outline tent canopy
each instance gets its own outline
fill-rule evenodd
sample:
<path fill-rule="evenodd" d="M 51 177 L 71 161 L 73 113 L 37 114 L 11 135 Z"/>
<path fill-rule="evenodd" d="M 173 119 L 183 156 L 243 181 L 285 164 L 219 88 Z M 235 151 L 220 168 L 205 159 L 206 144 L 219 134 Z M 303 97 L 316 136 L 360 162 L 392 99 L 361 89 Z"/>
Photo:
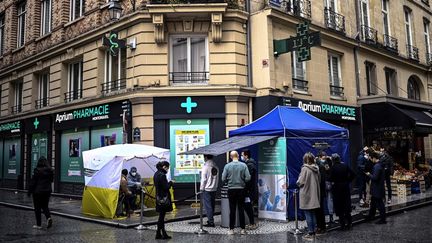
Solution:
<path fill-rule="evenodd" d="M 318 138 L 322 137 L 327 138 L 348 138 L 348 133 L 347 129 L 336 126 L 319 119 L 297 107 L 278 106 L 264 116 L 245 126 L 229 132 L 229 137 L 240 136 L 269 136 L 294 137 L 301 137 Z"/>
<path fill-rule="evenodd" d="M 181 153 L 178 155 L 187 154 L 185 155 L 198 154 L 205 154 L 212 155 L 216 156 L 224 153 L 253 145 L 276 137 L 278 136 L 236 136 L 238 137 L 233 137 L 225 139 L 209 145 L 205 146 L 189 151 Z"/>

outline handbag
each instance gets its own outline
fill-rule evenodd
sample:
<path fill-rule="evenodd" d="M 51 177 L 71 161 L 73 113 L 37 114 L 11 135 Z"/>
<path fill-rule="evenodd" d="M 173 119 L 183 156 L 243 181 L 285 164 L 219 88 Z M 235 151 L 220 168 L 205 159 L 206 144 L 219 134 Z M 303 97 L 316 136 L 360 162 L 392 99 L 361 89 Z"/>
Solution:
<path fill-rule="evenodd" d="M 168 197 L 169 196 L 162 196 L 164 197 L 158 196 L 156 198 L 156 202 L 158 206 L 164 207 L 168 207 L 171 203 Z"/>

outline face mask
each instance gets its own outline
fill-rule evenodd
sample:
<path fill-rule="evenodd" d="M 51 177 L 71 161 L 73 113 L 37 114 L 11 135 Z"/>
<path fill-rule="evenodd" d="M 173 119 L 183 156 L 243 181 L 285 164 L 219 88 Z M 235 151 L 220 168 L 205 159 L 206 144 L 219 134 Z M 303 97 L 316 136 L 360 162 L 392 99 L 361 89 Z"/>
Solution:
<path fill-rule="evenodd" d="M 131 174 L 132 176 L 136 176 L 137 173 L 136 172 L 132 172 Z"/>
<path fill-rule="evenodd" d="M 365 155 L 364 157 L 365 159 L 369 159 L 369 156 Z"/>
<path fill-rule="evenodd" d="M 241 160 L 244 161 L 246 161 L 246 158 L 243 156 L 241 156 Z"/>

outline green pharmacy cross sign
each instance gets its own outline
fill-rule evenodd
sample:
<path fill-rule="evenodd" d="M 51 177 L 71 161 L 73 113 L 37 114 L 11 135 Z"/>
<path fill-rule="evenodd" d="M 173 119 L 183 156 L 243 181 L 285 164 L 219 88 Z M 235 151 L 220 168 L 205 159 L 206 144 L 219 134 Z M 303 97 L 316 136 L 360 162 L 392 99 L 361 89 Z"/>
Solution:
<path fill-rule="evenodd" d="M 296 25 L 296 29 L 297 35 L 288 39 L 276 40 L 273 41 L 274 47 L 274 55 L 278 56 L 282 54 L 294 51 L 297 51 L 297 61 L 300 62 L 307 61 L 311 59 L 311 53 L 310 48 L 314 46 L 321 46 L 321 39 L 320 32 L 315 32 L 309 33 L 309 27 L 310 23 L 306 21 L 307 22 L 300 23 Z"/>
<path fill-rule="evenodd" d="M 192 108 L 195 108 L 199 105 L 195 102 L 192 102 L 192 101 L 191 97 L 187 97 L 186 100 L 186 102 L 181 103 L 181 107 L 184 108 L 186 108 L 187 113 L 191 113 L 192 112 Z"/>
<path fill-rule="evenodd" d="M 117 56 L 120 49 L 122 49 L 126 48 L 126 44 L 125 40 L 121 39 L 118 38 L 118 33 L 114 32 L 110 32 L 108 36 L 104 36 L 103 39 L 103 45 L 107 47 L 112 56 Z"/>
<path fill-rule="evenodd" d="M 33 124 L 36 130 L 37 128 L 38 130 L 38 126 L 40 123 L 36 117 L 35 120 L 33 123 Z"/>

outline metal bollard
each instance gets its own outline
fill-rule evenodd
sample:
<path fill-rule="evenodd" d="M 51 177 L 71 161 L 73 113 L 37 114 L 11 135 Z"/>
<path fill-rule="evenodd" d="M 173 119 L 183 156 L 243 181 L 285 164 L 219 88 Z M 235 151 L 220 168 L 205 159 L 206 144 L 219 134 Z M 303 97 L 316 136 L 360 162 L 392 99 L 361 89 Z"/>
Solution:
<path fill-rule="evenodd" d="M 200 229 L 199 229 L 193 233 L 200 235 L 207 234 L 208 234 L 208 231 L 207 231 L 203 229 L 203 209 L 202 196 L 202 192 L 197 193 L 196 195 L 200 194 Z"/>
<path fill-rule="evenodd" d="M 299 190 L 295 189 L 294 194 L 294 199 L 295 215 L 295 228 L 290 230 L 289 232 L 295 235 L 298 235 L 304 233 L 299 229 L 298 224 L 298 212 L 297 199 L 297 195 L 298 191 Z"/>
<path fill-rule="evenodd" d="M 147 227 L 143 225 L 143 220 L 144 204 L 144 190 L 142 187 L 141 192 L 141 196 L 140 201 L 141 199 L 141 204 L 140 221 L 140 225 L 135 228 L 137 230 L 143 230 L 148 229 Z"/>

